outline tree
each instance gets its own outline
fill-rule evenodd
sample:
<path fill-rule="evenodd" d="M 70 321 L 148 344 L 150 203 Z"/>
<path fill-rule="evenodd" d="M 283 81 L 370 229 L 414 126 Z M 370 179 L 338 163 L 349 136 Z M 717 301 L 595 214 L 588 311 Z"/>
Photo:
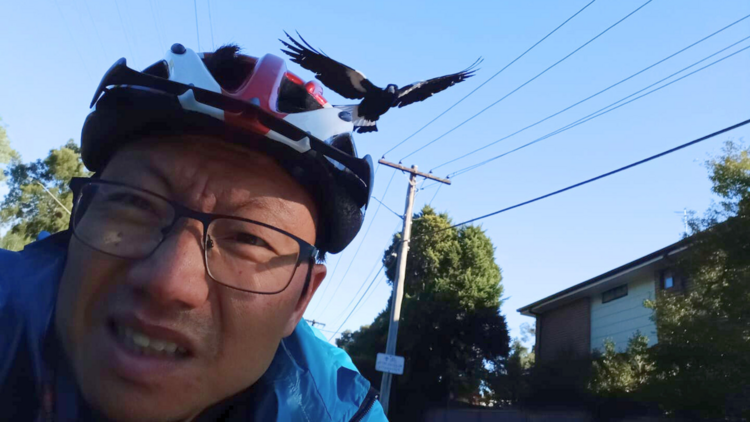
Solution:
<path fill-rule="evenodd" d="M 533 327 L 528 323 L 523 323 L 520 325 L 521 337 L 521 342 L 525 343 L 532 339 L 536 340 L 536 323 Z"/>
<path fill-rule="evenodd" d="M 530 383 L 530 377 L 535 358 L 534 353 L 529 351 L 519 339 L 514 339 L 510 347 L 510 352 L 505 365 L 500 371 L 492 371 L 488 384 L 493 393 L 492 396 L 497 405 L 502 406 L 512 406 L 516 405 L 529 395 L 531 386 Z"/>
<path fill-rule="evenodd" d="M 594 394 L 604 397 L 625 397 L 641 388 L 649 381 L 654 365 L 648 353 L 648 338 L 637 331 L 629 340 L 626 350 L 622 353 L 617 353 L 615 343 L 610 339 L 605 340 L 604 349 L 594 360 L 592 364 L 592 373 L 589 388 Z"/>
<path fill-rule="evenodd" d="M 11 147 L 9 138 L 8 138 L 6 129 L 2 124 L 2 120 L 0 120 L 0 169 L 4 170 L 4 166 L 8 164 L 13 160 L 16 160 L 20 158 L 18 153 Z M 6 177 L 4 171 L 0 171 L 0 182 L 4 181 Z"/>
<path fill-rule="evenodd" d="M 9 191 L 4 198 L 0 206 L 0 225 L 10 229 L 0 241 L 0 247 L 18 250 L 32 241 L 43 231 L 54 233 L 68 228 L 69 213 L 72 208 L 72 193 L 68 185 L 73 177 L 87 177 L 91 174 L 84 167 L 80 157 L 80 149 L 71 138 L 64 146 L 51 150 L 47 158 L 26 164 L 21 161 L 20 156 L 8 146 L 9 144 L 3 144 L 2 137 L 0 136 L 0 156 L 2 156 L 3 145 L 8 145 L 6 150 L 10 149 L 9 164 L 3 172 Z"/>
<path fill-rule="evenodd" d="M 499 313 L 502 291 L 500 270 L 494 260 L 494 248 L 490 240 L 478 226 L 450 227 L 451 221 L 446 214 L 438 214 L 427 205 L 415 216 L 404 285 L 404 299 L 399 327 L 397 354 L 406 358 L 404 375 L 395 377 L 391 406 L 394 419 L 412 419 L 432 405 L 460 401 L 472 403 L 478 400 L 491 372 L 504 369 L 509 350 L 508 331 L 504 317 Z M 363 374 L 378 387 L 381 375 L 374 370 L 376 352 L 385 350 L 390 310 L 390 303 L 371 324 L 353 333 L 345 333 L 336 343 L 348 351 Z M 400 244 L 400 232 L 384 253 L 383 262 L 391 264 L 390 256 L 397 251 Z M 396 265 L 387 265 L 386 274 L 391 285 L 396 276 Z"/>
<path fill-rule="evenodd" d="M 728 404 L 750 388 L 750 150 L 730 141 L 726 144 L 722 155 L 707 162 L 714 191 L 720 198 L 720 202 L 712 207 L 703 218 L 693 218 L 690 223 L 693 233 L 690 246 L 677 262 L 678 275 L 687 282 L 687 290 L 681 294 L 664 291 L 646 305 L 654 309 L 659 342 L 651 352 L 655 370 L 645 391 L 668 412 L 691 418 L 712 418 L 727 417 Z M 739 412 L 750 418 L 750 396 L 739 401 Z"/>

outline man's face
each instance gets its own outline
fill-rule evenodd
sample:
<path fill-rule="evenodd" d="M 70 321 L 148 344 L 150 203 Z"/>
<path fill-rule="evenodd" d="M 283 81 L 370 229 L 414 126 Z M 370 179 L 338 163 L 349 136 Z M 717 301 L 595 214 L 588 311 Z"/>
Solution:
<path fill-rule="evenodd" d="M 85 399 L 111 419 L 148 421 L 189 419 L 206 408 L 254 384 L 268 368 L 282 338 L 291 334 L 315 291 L 325 276 L 325 266 L 314 265 L 309 288 L 302 292 L 309 265 L 301 264 L 288 287 L 279 294 L 263 295 L 230 289 L 213 281 L 205 271 L 201 241 L 203 226 L 199 221 L 186 219 L 179 222 L 153 254 L 143 260 L 125 260 L 95 251 L 73 237 L 70 242 L 67 261 L 61 281 L 56 312 L 57 329 Z M 236 216 L 263 222 L 293 234 L 312 244 L 315 239 L 315 208 L 311 198 L 276 162 L 263 154 L 236 148 L 216 140 L 183 138 L 140 142 L 117 153 L 102 174 L 102 178 L 153 191 L 197 211 Z M 171 341 L 188 352 L 184 355 L 144 355 L 130 349 L 118 335 L 125 330 L 144 334 L 153 341 Z"/>

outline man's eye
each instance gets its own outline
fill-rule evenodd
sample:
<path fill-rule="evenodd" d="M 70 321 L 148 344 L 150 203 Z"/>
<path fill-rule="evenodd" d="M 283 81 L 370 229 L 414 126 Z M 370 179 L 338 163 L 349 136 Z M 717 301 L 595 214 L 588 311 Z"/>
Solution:
<path fill-rule="evenodd" d="M 149 211 L 153 211 L 154 207 L 150 201 L 140 196 L 134 194 L 128 193 L 115 193 L 108 196 L 108 201 L 124 205 L 132 206 L 144 210 Z"/>
<path fill-rule="evenodd" d="M 243 233 L 239 232 L 233 237 L 237 242 L 248 245 L 257 246 L 268 248 L 270 248 L 269 244 L 259 237 L 248 233 Z"/>

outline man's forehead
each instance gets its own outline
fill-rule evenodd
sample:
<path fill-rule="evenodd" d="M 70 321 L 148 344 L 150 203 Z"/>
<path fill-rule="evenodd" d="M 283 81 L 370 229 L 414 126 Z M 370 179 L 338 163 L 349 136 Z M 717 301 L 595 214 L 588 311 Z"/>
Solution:
<path fill-rule="evenodd" d="M 267 154 L 256 149 L 234 144 L 213 136 L 184 135 L 169 137 L 147 138 L 128 144 L 119 153 L 129 153 L 144 157 L 158 166 L 173 170 L 179 169 L 174 166 L 170 166 L 170 161 L 181 160 L 197 161 L 199 165 L 182 169 L 193 170 L 204 164 L 219 163 L 223 165 L 238 165 L 249 168 L 253 165 L 265 165 L 277 167 L 283 171 L 274 158 Z"/>
<path fill-rule="evenodd" d="M 116 154 L 116 173 L 124 173 L 135 182 L 155 184 L 157 192 L 173 198 L 212 208 L 220 205 L 233 210 L 253 207 L 276 212 L 291 213 L 296 203 L 305 206 L 317 222 L 317 210 L 308 192 L 271 157 L 261 152 L 216 139 L 190 136 L 177 138 L 145 139 L 128 146 Z M 205 204 L 206 200 L 215 200 L 217 204 Z M 137 172 L 127 167 L 137 165 Z"/>
<path fill-rule="evenodd" d="M 132 165 L 134 161 L 139 163 L 138 167 L 147 169 L 170 184 L 189 183 L 200 177 L 211 177 L 232 182 L 228 185 L 244 186 L 244 181 L 252 182 L 258 179 L 267 180 L 272 182 L 291 178 L 286 172 L 273 158 L 263 153 L 231 144 L 220 140 L 208 137 L 190 137 L 145 139 L 128 145 L 114 156 L 129 161 L 128 165 Z"/>

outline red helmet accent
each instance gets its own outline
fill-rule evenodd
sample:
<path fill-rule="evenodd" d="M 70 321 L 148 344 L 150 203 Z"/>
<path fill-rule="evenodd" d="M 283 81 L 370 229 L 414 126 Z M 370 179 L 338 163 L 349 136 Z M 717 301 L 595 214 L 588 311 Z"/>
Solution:
<path fill-rule="evenodd" d="M 298 85 L 304 85 L 304 81 L 299 77 L 291 72 L 286 72 L 286 77 L 290 80 Z"/>
<path fill-rule="evenodd" d="M 304 85 L 308 93 L 315 98 L 318 103 L 323 106 L 327 104 L 327 102 L 323 96 L 323 89 L 321 85 L 317 81 L 311 80 Z"/>
<path fill-rule="evenodd" d="M 281 82 L 286 73 L 286 66 L 284 60 L 277 56 L 271 54 L 267 54 L 257 60 L 252 73 L 245 83 L 233 92 L 228 92 L 222 89 L 222 93 L 231 97 L 237 98 L 251 103 L 258 101 L 261 108 L 274 114 L 279 118 L 283 119 L 287 114 L 277 112 L 278 87 L 281 85 Z"/>

